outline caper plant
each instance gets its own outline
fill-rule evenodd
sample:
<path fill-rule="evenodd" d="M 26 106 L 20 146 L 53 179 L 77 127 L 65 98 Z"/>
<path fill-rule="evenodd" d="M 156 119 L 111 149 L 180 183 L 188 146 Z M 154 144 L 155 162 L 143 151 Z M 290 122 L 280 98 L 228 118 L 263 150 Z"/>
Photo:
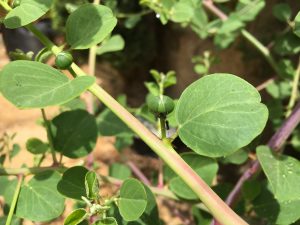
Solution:
<path fill-rule="evenodd" d="M 292 224 L 300 218 L 297 208 L 299 204 L 299 161 L 294 157 L 281 154 L 277 155 L 272 150 L 279 151 L 300 120 L 300 105 L 295 105 L 300 71 L 299 66 L 294 75 L 291 98 L 285 114 L 286 120 L 282 125 L 282 117 L 278 122 L 281 126 L 266 146 L 259 146 L 252 141 L 264 131 L 270 111 L 262 102 L 258 90 L 246 81 L 237 76 L 226 73 L 207 74 L 211 65 L 206 66 L 203 77 L 190 84 L 176 101 L 166 95 L 165 89 L 176 84 L 175 72 L 161 73 L 155 70 L 151 70 L 154 81 L 145 83 L 149 91 L 145 105 L 137 109 L 130 108 L 121 100 L 117 101 L 100 86 L 96 82 L 94 77 L 87 75 L 74 61 L 73 52 L 92 48 L 99 55 L 112 51 L 117 51 L 124 47 L 123 39 L 116 35 L 111 35 L 117 23 L 117 17 L 129 19 L 140 17 L 154 11 L 158 19 L 164 24 L 170 21 L 191 27 L 202 39 L 214 34 L 214 41 L 220 48 L 227 48 L 240 33 L 260 51 L 277 74 L 283 76 L 283 66 L 290 65 L 288 61 L 277 63 L 269 50 L 245 29 L 246 23 L 254 19 L 266 3 L 262 0 L 253 1 L 241 0 L 230 15 L 226 15 L 209 0 L 173 1 L 140 1 L 141 6 L 151 9 L 128 15 L 121 14 L 114 5 L 105 0 L 104 5 L 85 2 L 69 6 L 70 12 L 65 25 L 65 43 L 58 47 L 35 26 L 35 22 L 48 13 L 53 4 L 53 0 L 30 0 L 14 1 L 0 0 L 0 5 L 5 11 L 2 21 L 7 29 L 25 28 L 38 38 L 45 47 L 36 56 L 18 51 L 14 54 L 15 60 L 5 65 L 0 74 L 0 92 L 7 100 L 21 110 L 37 108 L 41 110 L 42 125 L 47 131 L 47 143 L 33 137 L 26 142 L 26 149 L 35 156 L 34 168 L 26 166 L 19 168 L 0 167 L 0 195 L 5 196 L 4 215 L 0 221 L 6 225 L 19 224 L 26 220 L 37 222 L 48 222 L 60 217 L 64 211 L 66 198 L 73 199 L 75 208 L 64 220 L 64 225 L 89 224 L 99 225 L 104 224 L 161 224 L 155 195 L 161 195 L 179 201 L 185 201 L 193 205 L 193 213 L 198 224 L 210 224 L 214 219 L 217 224 L 232 225 L 252 223 L 252 214 L 256 221 L 266 219 L 273 224 Z M 80 159 L 87 156 L 94 150 L 98 135 L 117 135 L 120 147 L 131 143 L 131 138 L 136 135 L 150 147 L 165 164 L 158 172 L 158 176 L 163 173 L 166 183 L 158 188 L 130 177 L 130 172 L 126 166 L 120 164 L 111 169 L 110 176 L 101 175 L 83 165 L 68 168 L 64 166 L 64 158 Z M 247 150 L 247 146 L 257 147 L 255 160 L 248 171 L 240 180 L 224 202 L 224 185 L 216 179 L 220 164 L 232 163 L 237 164 L 243 163 L 254 153 Z M 91 93 L 108 108 L 97 115 L 92 115 L 79 104 L 78 96 L 87 91 Z M 284 4 L 274 8 L 274 16 L 284 21 L 295 30 L 295 35 L 299 35 L 299 15 L 292 21 L 288 5 Z M 18 147 L 11 147 L 10 137 L 6 135 L 1 140 L 1 155 L 13 157 L 18 151 Z M 133 115 L 148 119 L 157 125 L 160 134 L 156 135 Z M 179 138 L 190 151 L 178 155 L 173 144 L 175 138 Z M 46 108 L 50 106 L 60 106 L 61 112 L 53 118 L 48 118 Z M 109 196 L 101 194 L 101 186 L 108 183 L 117 189 Z M 249 180 L 261 166 L 266 176 L 261 182 L 257 180 Z M 219 19 L 209 22 L 204 7 L 214 13 Z M 242 191 L 242 210 L 232 205 Z M 177 131 L 172 135 L 167 135 L 168 121 L 172 121 L 171 126 Z M 48 155 L 52 157 L 52 165 L 40 166 Z M 45 63 L 50 56 L 55 56 L 55 65 L 51 66 Z M 67 69 L 74 78 L 65 75 Z M 3 176 L 17 176 L 13 180 Z M 203 61 L 208 64 L 209 56 Z"/>

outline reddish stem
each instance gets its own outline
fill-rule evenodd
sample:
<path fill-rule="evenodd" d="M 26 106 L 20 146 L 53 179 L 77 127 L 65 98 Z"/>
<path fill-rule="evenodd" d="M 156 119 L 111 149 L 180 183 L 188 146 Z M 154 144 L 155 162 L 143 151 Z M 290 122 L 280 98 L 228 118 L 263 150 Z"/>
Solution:
<path fill-rule="evenodd" d="M 130 168 L 136 177 L 140 179 L 143 183 L 149 186 L 151 186 L 151 182 L 149 180 L 144 174 L 133 162 L 129 161 L 128 160 L 127 164 Z"/>

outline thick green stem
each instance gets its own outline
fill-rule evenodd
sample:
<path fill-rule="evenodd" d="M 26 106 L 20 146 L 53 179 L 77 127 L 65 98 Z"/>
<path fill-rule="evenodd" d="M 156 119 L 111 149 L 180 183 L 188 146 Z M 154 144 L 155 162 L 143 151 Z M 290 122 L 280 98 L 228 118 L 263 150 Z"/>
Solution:
<path fill-rule="evenodd" d="M 18 175 L 18 181 L 14 194 L 12 202 L 10 208 L 9 212 L 5 225 L 10 225 L 12 221 L 13 216 L 16 206 L 18 198 L 20 191 L 24 176 L 22 175 Z"/>
<path fill-rule="evenodd" d="M 221 221 L 225 225 L 242 225 L 247 223 L 240 218 L 230 207 L 223 202 L 217 194 L 215 194 L 212 190 L 196 173 L 174 150 L 170 152 L 170 147 L 160 140 L 129 112 L 102 88 L 96 84 L 94 84 L 88 89 L 93 94 L 111 110 L 130 128 L 155 152 L 164 160 L 166 164 L 178 174 L 184 181 L 197 195 L 210 211 L 217 220 Z M 59 48 L 54 46 L 44 39 L 47 38 L 40 32 L 36 32 L 37 37 L 45 44 L 50 47 L 54 54 L 59 53 Z M 74 62 L 71 67 L 78 76 L 85 76 L 85 74 Z M 31 25 L 28 29 L 33 30 Z"/>
<path fill-rule="evenodd" d="M 50 123 L 49 120 L 48 120 L 44 109 L 41 109 L 42 114 L 43 118 L 47 133 L 48 140 L 51 152 L 52 157 L 53 159 L 53 163 L 54 165 L 58 164 L 58 163 L 55 152 L 53 141 L 53 136 Z"/>

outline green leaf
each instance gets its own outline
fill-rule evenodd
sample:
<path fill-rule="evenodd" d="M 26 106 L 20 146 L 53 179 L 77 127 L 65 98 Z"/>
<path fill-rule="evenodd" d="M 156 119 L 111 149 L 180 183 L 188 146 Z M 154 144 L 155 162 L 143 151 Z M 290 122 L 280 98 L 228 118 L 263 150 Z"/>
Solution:
<path fill-rule="evenodd" d="M 3 211 L 8 213 L 9 211 L 10 205 L 12 201 L 15 189 L 16 189 L 18 181 L 16 180 L 18 179 L 9 179 L 6 177 L 1 176 L 0 179 L 0 196 L 3 196 L 4 198 L 4 204 Z"/>
<path fill-rule="evenodd" d="M 154 195 L 151 191 L 150 188 L 143 184 L 144 187 L 147 195 L 147 204 L 146 208 L 144 212 L 139 219 L 136 220 L 131 222 L 124 221 L 118 210 L 114 207 L 113 206 L 110 210 L 109 215 L 114 217 L 117 221 L 119 225 L 160 225 L 162 224 L 159 218 L 158 210 L 156 202 L 156 199 Z"/>
<path fill-rule="evenodd" d="M 145 224 L 146 225 L 160 225 L 161 223 L 159 218 L 159 214 L 155 196 L 154 195 L 149 187 L 143 184 L 144 187 L 147 195 L 147 204 L 146 208 L 144 212 L 140 218 L 140 220 L 144 222 Z"/>
<path fill-rule="evenodd" d="M 81 208 L 79 209 L 77 209 L 71 212 L 72 213 L 68 215 L 64 222 L 64 225 L 76 225 L 82 222 L 88 215 L 85 209 Z"/>
<path fill-rule="evenodd" d="M 131 29 L 134 28 L 141 20 L 143 18 L 139 15 L 135 15 L 131 16 L 126 19 L 125 18 L 124 25 L 127 29 Z"/>
<path fill-rule="evenodd" d="M 296 210 L 300 208 L 300 199 L 294 199 L 290 201 L 279 201 L 275 199 L 269 184 L 268 186 L 264 185 L 261 193 L 253 202 L 254 207 L 253 207 L 257 215 L 260 217 L 268 219 L 269 223 L 270 224 L 285 225 L 289 225 L 300 219 L 300 215 L 298 210 Z"/>
<path fill-rule="evenodd" d="M 12 148 L 9 152 L 9 159 L 10 161 L 19 153 L 21 149 L 19 144 L 13 144 Z"/>
<path fill-rule="evenodd" d="M 296 159 L 292 157 L 283 155 L 275 155 L 269 147 L 265 146 L 259 146 L 257 149 L 257 153 L 258 159 L 263 169 L 263 170 L 267 177 L 272 188 L 272 192 L 274 193 L 276 199 L 280 201 L 291 201 L 296 199 L 300 199 L 300 191 L 299 187 L 300 179 L 300 162 Z"/>
<path fill-rule="evenodd" d="M 50 9 L 52 2 L 52 0 L 22 0 L 20 6 L 16 6 L 18 7 L 12 9 L 6 16 L 4 20 L 4 24 L 6 28 L 14 29 L 20 27 L 30 24 L 30 23 L 35 21 L 44 15 Z"/>
<path fill-rule="evenodd" d="M 158 96 L 159 94 L 159 89 L 158 85 L 154 82 L 146 82 L 144 83 L 148 91 L 151 95 Z"/>
<path fill-rule="evenodd" d="M 92 224 L 95 225 L 118 225 L 118 224 L 115 218 L 111 217 L 107 217 L 107 218 L 99 220 Z"/>
<path fill-rule="evenodd" d="M 120 151 L 127 147 L 131 146 L 133 144 L 134 140 L 134 139 L 133 135 L 129 134 L 130 135 L 120 135 L 116 136 L 116 140 L 114 144 L 115 148 Z"/>
<path fill-rule="evenodd" d="M 102 5 L 88 4 L 84 4 L 72 13 L 67 20 L 66 25 L 66 37 L 68 44 L 70 44 L 72 49 L 87 49 L 101 42 L 110 34 L 117 23 L 117 21 L 112 12 L 108 7 Z"/>
<path fill-rule="evenodd" d="M 70 101 L 62 105 L 61 106 L 62 111 L 72 110 L 81 109 L 86 109 L 86 106 L 83 100 L 79 98 L 75 98 Z"/>
<path fill-rule="evenodd" d="M 40 139 L 36 138 L 31 138 L 27 140 L 26 144 L 26 148 L 30 153 L 35 154 L 42 154 L 46 152 L 48 150 L 49 146 L 49 145 L 41 141 Z"/>
<path fill-rule="evenodd" d="M 58 192 L 56 188 L 57 184 L 60 179 L 60 176 L 58 172 L 51 171 L 47 171 L 34 176 L 26 185 L 22 186 L 18 200 L 16 211 L 16 216 L 37 222 L 49 221 L 58 217 L 63 213 L 64 209 L 64 199 Z"/>
<path fill-rule="evenodd" d="M 295 24 L 294 28 L 294 32 L 299 38 L 300 36 L 300 13 L 299 11 L 294 20 Z"/>
<path fill-rule="evenodd" d="M 263 0 L 239 0 L 239 1 L 236 8 L 236 12 L 234 13 L 233 13 L 236 17 L 242 21 L 248 22 L 254 20 L 255 18 L 264 7 L 265 5 L 265 1 Z"/>
<path fill-rule="evenodd" d="M 85 185 L 86 195 L 89 199 L 93 199 L 94 200 L 98 199 L 99 195 L 99 183 L 96 172 L 90 171 L 85 175 Z"/>
<path fill-rule="evenodd" d="M 257 90 L 251 85 L 244 80 L 236 76 L 228 74 L 215 74 L 205 76 L 192 84 L 183 92 L 176 106 L 175 113 L 179 128 L 179 136 L 186 145 L 198 154 L 213 157 L 217 157 L 226 156 L 231 154 L 244 146 L 248 145 L 253 139 L 261 133 L 265 126 L 268 116 L 268 111 L 265 105 L 260 103 L 261 98 Z"/>
<path fill-rule="evenodd" d="M 105 109 L 97 118 L 98 129 L 101 136 L 116 136 L 133 134 L 133 133 L 129 127 L 114 114 L 111 110 L 107 109 Z"/>
<path fill-rule="evenodd" d="M 284 56 L 285 55 L 293 55 L 300 52 L 300 39 L 294 33 L 290 32 L 288 32 L 278 37 L 275 41 L 274 50 L 275 50 L 277 54 Z"/>
<path fill-rule="evenodd" d="M 214 159 L 207 158 L 196 154 L 194 153 L 185 153 L 181 155 L 181 156 L 192 169 L 210 186 L 212 182 L 217 173 L 218 169 L 218 165 Z M 198 197 L 185 183 L 181 178 L 177 176 L 177 177 L 171 179 L 170 184 L 170 189 L 177 195 L 182 198 L 191 200 L 196 199 L 198 199 Z"/>
<path fill-rule="evenodd" d="M 81 200 L 81 196 L 86 196 L 85 185 L 85 176 L 88 172 L 88 171 L 85 167 L 79 166 L 75 166 L 65 171 L 60 181 L 58 182 L 57 189 L 61 194 L 69 198 L 80 200 Z"/>
<path fill-rule="evenodd" d="M 196 225 L 210 225 L 212 221 L 212 218 L 210 214 L 200 209 L 195 206 L 193 206 L 192 210 L 192 214 L 194 218 L 195 224 Z"/>
<path fill-rule="evenodd" d="M 243 162 L 247 161 L 248 157 L 248 152 L 244 149 L 242 149 L 238 151 L 233 153 L 234 154 L 229 155 L 226 157 L 220 160 L 224 163 L 230 163 L 239 165 L 240 164 L 245 163 Z"/>
<path fill-rule="evenodd" d="M 127 221 L 132 221 L 136 220 L 142 215 L 146 208 L 147 204 L 147 195 L 144 186 L 138 180 L 131 178 L 126 180 L 125 180 L 120 190 L 119 206 L 119 210 L 122 217 Z"/>
<path fill-rule="evenodd" d="M 208 26 L 208 20 L 207 15 L 201 4 L 200 5 L 199 3 L 197 7 L 194 7 L 194 15 L 191 20 L 191 27 L 195 33 L 196 32 L 199 35 L 201 39 L 203 39 L 207 37 L 208 33 L 207 24 Z"/>
<path fill-rule="evenodd" d="M 124 49 L 125 44 L 124 40 L 121 35 L 113 35 L 107 40 L 102 43 L 97 49 L 97 55 L 101 55 L 105 53 L 112 52 L 114 52 L 119 51 Z"/>
<path fill-rule="evenodd" d="M 231 16 L 226 20 L 222 22 L 222 26 L 217 30 L 217 34 L 214 39 L 214 42 L 218 47 L 223 49 L 224 48 L 228 47 L 235 39 L 239 33 L 240 29 L 241 29 L 244 27 L 244 23 L 238 19 L 233 16 Z"/>
<path fill-rule="evenodd" d="M 266 91 L 275 99 L 280 99 L 282 100 L 290 96 L 291 90 L 291 86 L 289 82 L 285 81 L 280 82 L 276 82 L 272 81 L 271 84 L 270 82 L 266 88 Z"/>
<path fill-rule="evenodd" d="M 182 22 L 186 22 L 190 21 L 193 16 L 194 12 L 194 10 L 191 4 L 187 1 L 182 0 L 176 3 L 175 3 L 171 10 L 171 20 L 175 22 L 181 23 Z"/>
<path fill-rule="evenodd" d="M 68 79 L 64 74 L 46 64 L 35 62 L 20 60 L 7 64 L 0 73 L 0 90 L 5 98 L 6 98 L 12 103 L 19 108 L 43 108 L 47 106 L 58 105 L 63 104 L 78 96 L 94 83 L 95 79 L 89 76 L 79 77 L 72 80 Z"/>
<path fill-rule="evenodd" d="M 54 118 L 52 122 L 56 129 L 54 133 L 54 148 L 61 153 L 66 156 L 72 158 L 79 158 L 88 155 L 92 151 L 95 146 L 97 138 L 97 126 L 95 118 L 86 111 L 84 110 L 73 110 L 64 112 Z"/>
<path fill-rule="evenodd" d="M 251 181 L 247 180 L 248 181 L 245 181 L 242 187 L 242 193 L 245 198 L 251 201 L 255 199 L 261 192 L 261 183 L 260 181 L 252 180 Z"/>
<path fill-rule="evenodd" d="M 129 167 L 123 164 L 117 163 L 113 163 L 109 168 L 109 174 L 111 177 L 115 177 L 115 178 L 124 180 L 130 177 L 131 175 L 131 171 Z"/>
<path fill-rule="evenodd" d="M 291 17 L 292 13 L 290 6 L 286 3 L 279 3 L 275 5 L 272 10 L 274 16 L 279 20 L 285 22 L 289 21 Z"/>

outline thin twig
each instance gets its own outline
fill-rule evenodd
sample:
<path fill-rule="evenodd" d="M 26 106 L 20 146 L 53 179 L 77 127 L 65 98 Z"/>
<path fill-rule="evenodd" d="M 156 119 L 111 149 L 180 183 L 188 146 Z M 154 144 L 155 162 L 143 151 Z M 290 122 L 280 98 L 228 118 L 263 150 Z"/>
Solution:
<path fill-rule="evenodd" d="M 273 78 L 275 77 L 271 78 L 265 81 L 257 86 L 256 87 L 257 90 L 260 91 L 264 90 L 270 83 L 274 82 L 275 78 Z"/>
<path fill-rule="evenodd" d="M 151 182 L 150 181 L 145 175 L 133 162 L 129 161 L 126 164 L 128 165 L 136 177 L 138 177 L 143 183 L 147 185 L 151 185 Z"/>
<path fill-rule="evenodd" d="M 202 3 L 205 7 L 218 17 L 223 21 L 227 20 L 228 18 L 228 16 L 216 7 L 215 6 L 212 0 L 203 0 Z"/>

